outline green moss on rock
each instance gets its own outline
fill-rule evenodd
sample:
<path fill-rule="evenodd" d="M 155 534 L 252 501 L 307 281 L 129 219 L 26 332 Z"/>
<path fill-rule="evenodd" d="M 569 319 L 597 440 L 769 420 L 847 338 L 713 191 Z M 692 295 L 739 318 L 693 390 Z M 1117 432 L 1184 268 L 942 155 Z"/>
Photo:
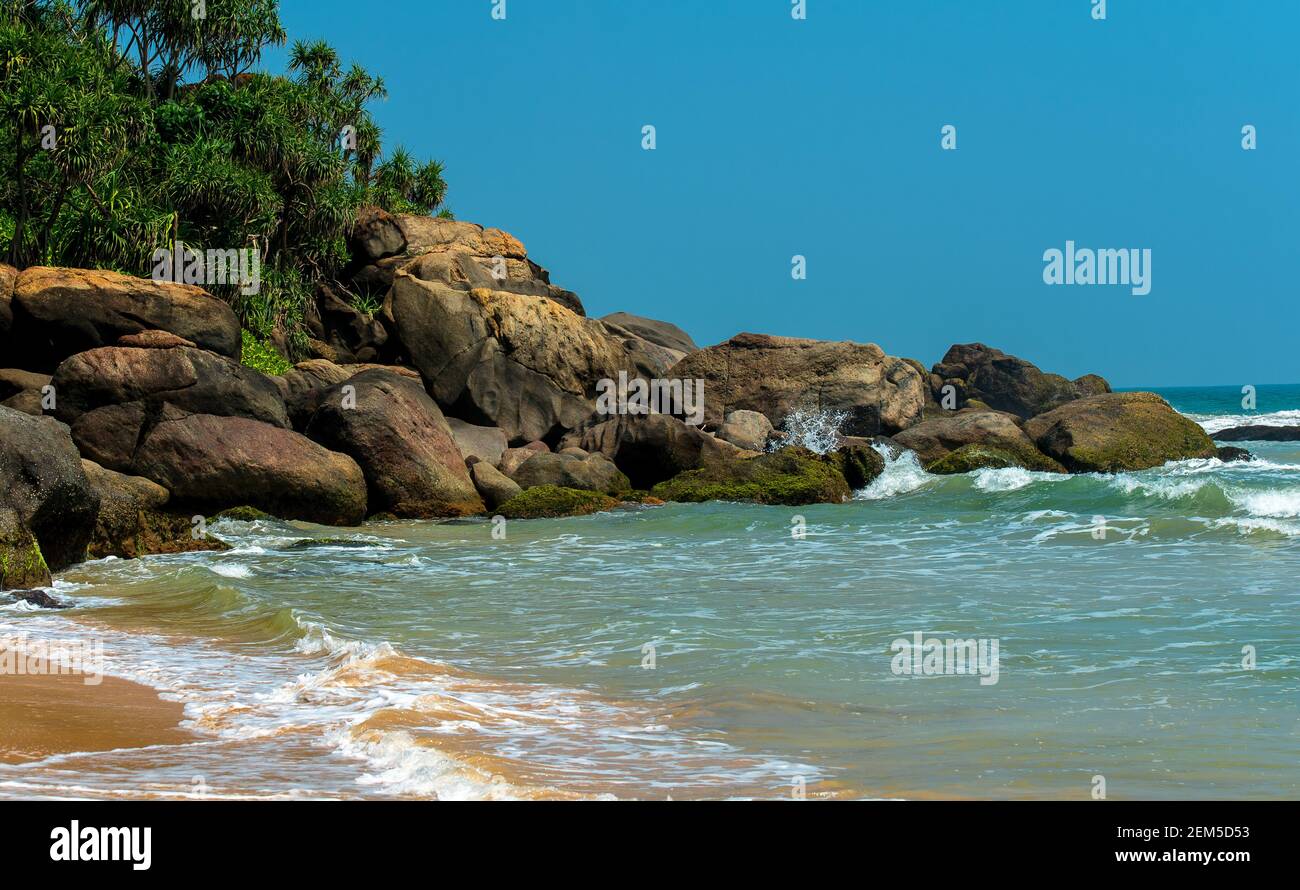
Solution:
<path fill-rule="evenodd" d="M 215 515 L 214 520 L 225 519 L 240 521 L 254 521 L 272 519 L 271 515 L 257 508 L 245 505 L 226 509 Z"/>
<path fill-rule="evenodd" d="M 24 589 L 47 586 L 51 583 L 51 574 L 37 541 L 23 525 L 18 522 L 15 514 L 10 510 L 6 516 L 0 517 L 0 589 Z"/>
<path fill-rule="evenodd" d="M 1213 442 L 1199 425 L 1174 411 L 1163 399 L 1152 393 L 1133 392 L 1105 394 L 1076 400 L 1026 421 L 1025 430 L 1043 452 L 1056 459 L 1073 472 L 1128 472 L 1159 466 L 1169 461 L 1215 457 L 1217 452 Z"/>
<path fill-rule="evenodd" d="M 928 464 L 925 469 L 929 472 L 940 475 L 959 474 L 985 468 L 1001 468 L 1016 467 L 1045 472 L 1064 473 L 1065 469 L 1059 463 L 1032 449 L 1017 449 L 973 443 L 961 447 Z"/>
<path fill-rule="evenodd" d="M 746 459 L 713 462 L 701 468 L 684 472 L 654 487 L 651 494 L 666 501 L 699 502 L 714 500 L 743 501 L 775 505 L 803 505 L 815 503 L 841 503 L 851 496 L 850 486 L 833 459 L 820 457 L 799 449 L 785 449 L 777 452 Z"/>
<path fill-rule="evenodd" d="M 507 501 L 499 507 L 497 512 L 509 519 L 555 518 L 569 516 L 585 515 L 611 509 L 619 504 L 618 500 L 602 493 L 561 487 L 553 485 L 543 485 L 528 489 Z"/>

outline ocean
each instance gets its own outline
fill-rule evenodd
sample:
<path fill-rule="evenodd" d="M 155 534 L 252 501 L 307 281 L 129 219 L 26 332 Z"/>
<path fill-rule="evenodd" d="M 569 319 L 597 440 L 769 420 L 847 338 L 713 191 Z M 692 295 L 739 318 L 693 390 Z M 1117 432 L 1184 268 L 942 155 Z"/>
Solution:
<path fill-rule="evenodd" d="M 581 518 L 510 522 L 498 540 L 488 520 L 380 523 L 347 530 L 276 521 L 222 521 L 213 527 L 231 551 L 89 562 L 60 575 L 54 592 L 77 608 L 56 613 L 16 604 L 0 608 L 0 639 L 103 641 L 108 673 L 145 683 L 184 705 L 190 743 L 56 757 L 0 768 L 0 797 L 533 798 L 1090 798 L 1102 782 L 1109 799 L 1296 798 L 1300 782 L 1300 443 L 1242 443 L 1259 458 L 1251 462 L 1188 461 L 1138 473 L 1063 477 L 1008 468 L 937 478 L 903 455 L 849 504 L 788 508 L 716 503 L 633 508 Z M 1240 387 L 1162 389 L 1160 394 L 1210 431 L 1241 423 L 1300 423 L 1300 386 L 1259 386 L 1256 411 L 1243 411 Z M 901 674 L 894 641 L 922 638 L 996 641 L 997 679 L 973 673 Z"/>

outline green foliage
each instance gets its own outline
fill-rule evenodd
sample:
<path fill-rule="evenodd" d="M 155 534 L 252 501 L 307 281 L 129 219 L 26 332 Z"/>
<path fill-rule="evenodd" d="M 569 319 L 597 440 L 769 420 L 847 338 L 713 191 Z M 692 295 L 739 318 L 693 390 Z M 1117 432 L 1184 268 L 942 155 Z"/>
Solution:
<path fill-rule="evenodd" d="M 262 293 L 246 297 L 234 286 L 209 288 L 232 303 L 244 322 L 262 341 L 276 330 L 292 345 L 306 345 L 299 324 L 316 282 L 332 280 L 349 261 L 346 239 L 359 208 L 370 203 L 401 213 L 438 213 L 447 193 L 440 163 L 415 161 L 400 147 L 384 159 L 381 132 L 366 107 L 387 95 L 382 81 L 355 65 L 345 68 L 327 43 L 294 43 L 285 75 L 251 73 L 265 47 L 286 42 L 275 0 L 205 0 L 206 16 L 194 18 L 191 0 L 0 0 L 0 237 L 9 262 L 107 268 L 139 275 L 150 274 L 153 253 L 178 238 L 193 249 L 258 249 L 262 263 Z"/>
<path fill-rule="evenodd" d="M 259 340 L 245 328 L 242 332 L 242 341 L 241 360 L 244 365 L 267 375 L 282 375 L 292 368 L 292 364 L 285 359 L 272 347 L 264 341 Z"/>

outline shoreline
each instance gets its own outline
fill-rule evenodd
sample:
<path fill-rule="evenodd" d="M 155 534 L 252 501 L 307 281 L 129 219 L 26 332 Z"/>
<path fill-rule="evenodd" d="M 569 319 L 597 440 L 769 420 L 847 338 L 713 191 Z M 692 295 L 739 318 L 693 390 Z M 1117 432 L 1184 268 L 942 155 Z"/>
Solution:
<path fill-rule="evenodd" d="M 34 762 L 56 755 L 97 752 L 162 745 L 181 744 L 194 740 L 193 734 L 181 728 L 183 704 L 164 700 L 156 689 L 128 680 L 104 674 L 99 685 L 86 685 L 82 676 L 69 674 L 28 674 L 0 674 L 0 764 L 18 764 Z"/>

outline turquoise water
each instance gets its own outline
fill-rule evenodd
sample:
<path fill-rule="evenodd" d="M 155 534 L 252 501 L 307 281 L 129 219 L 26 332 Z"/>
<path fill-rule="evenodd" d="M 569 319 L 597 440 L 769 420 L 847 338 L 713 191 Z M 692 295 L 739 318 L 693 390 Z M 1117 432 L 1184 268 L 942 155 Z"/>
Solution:
<path fill-rule="evenodd" d="M 1110 798 L 1295 798 L 1300 782 L 1300 443 L 1249 443 L 1255 462 L 1190 461 L 1131 475 L 1060 477 L 1012 469 L 934 478 L 904 456 L 851 503 L 794 509 L 729 504 L 673 505 L 555 521 L 511 522 L 497 541 L 488 522 L 392 523 L 339 531 L 292 523 L 221 523 L 215 530 L 236 546 L 233 551 L 86 564 L 59 579 L 60 594 L 79 604 L 71 613 L 0 610 L 0 635 L 103 638 L 111 672 L 148 682 L 185 704 L 192 745 L 65 757 L 0 771 L 0 795 L 183 796 L 200 784 L 210 796 L 627 797 L 1090 797 L 1100 775 Z M 891 643 L 918 631 L 928 637 L 997 640 L 997 683 L 968 674 L 896 675 Z M 1241 422 L 1240 387 L 1162 391 L 1174 406 L 1213 429 Z M 1300 387 L 1259 387 L 1256 423 L 1300 418 Z M 338 545 L 295 545 L 317 535 L 340 539 Z M 1243 669 L 1243 647 L 1253 647 L 1255 668 Z"/>

